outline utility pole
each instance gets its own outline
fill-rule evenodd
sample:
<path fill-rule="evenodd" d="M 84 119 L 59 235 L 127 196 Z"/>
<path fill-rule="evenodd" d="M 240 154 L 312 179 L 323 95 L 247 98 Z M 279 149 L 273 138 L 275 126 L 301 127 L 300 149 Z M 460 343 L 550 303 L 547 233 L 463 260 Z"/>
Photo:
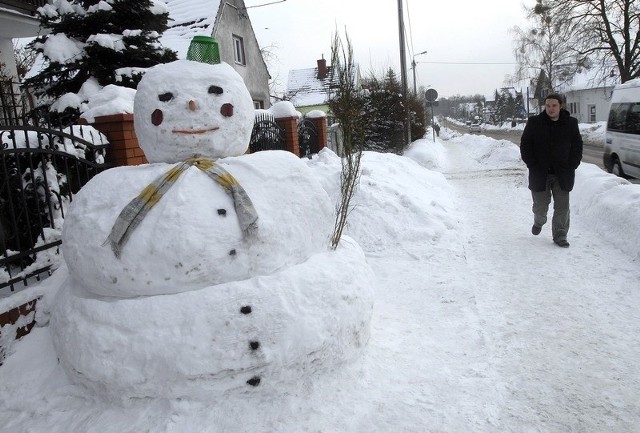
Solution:
<path fill-rule="evenodd" d="M 407 80 L 406 61 L 403 14 L 403 0 L 398 0 L 398 9 L 399 31 L 400 60 L 401 70 L 401 78 L 403 98 L 406 110 L 406 134 L 407 140 L 405 144 L 406 146 L 411 142 L 410 119 L 410 110 L 408 102 L 408 87 Z"/>

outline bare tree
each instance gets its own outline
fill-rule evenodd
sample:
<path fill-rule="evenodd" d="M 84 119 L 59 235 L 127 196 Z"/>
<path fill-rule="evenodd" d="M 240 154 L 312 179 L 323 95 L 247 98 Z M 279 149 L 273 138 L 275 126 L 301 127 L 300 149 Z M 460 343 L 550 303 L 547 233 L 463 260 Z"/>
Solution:
<path fill-rule="evenodd" d="M 23 44 L 20 44 L 14 41 L 13 45 L 16 62 L 17 71 L 19 80 L 22 80 L 33 66 L 36 60 L 37 53 Z"/>
<path fill-rule="evenodd" d="M 336 207 L 336 219 L 333 233 L 331 237 L 331 246 L 334 250 L 338 245 L 347 221 L 351 208 L 351 200 L 356 190 L 360 175 L 360 165 L 364 143 L 364 122 L 363 115 L 364 99 L 360 91 L 356 87 L 355 73 L 356 67 L 353 57 L 353 50 L 348 35 L 345 35 L 346 41 L 346 47 L 336 32 L 332 45 L 332 50 L 329 93 L 329 106 L 342 131 L 343 141 L 342 146 L 343 152 L 341 156 L 342 166 L 340 182 L 341 194 Z"/>
<path fill-rule="evenodd" d="M 640 77 L 640 3 L 636 0 L 578 0 L 548 1 L 536 0 L 555 14 L 566 17 L 574 29 L 571 40 L 575 50 L 581 55 L 588 56 L 592 61 L 598 72 L 597 77 L 603 82 L 612 77 L 618 75 L 621 83 Z"/>
<path fill-rule="evenodd" d="M 0 61 L 0 80 L 5 81 L 10 79 L 11 78 L 9 73 L 7 70 L 6 64 Z"/>
<path fill-rule="evenodd" d="M 273 44 L 259 48 L 268 70 L 271 69 L 271 66 L 280 62 L 279 58 L 276 52 L 280 47 L 276 44 Z M 268 82 L 269 89 L 269 93 L 271 97 L 277 100 L 288 100 L 285 95 L 278 95 L 279 92 L 282 86 L 281 78 L 279 74 L 274 75 L 276 76 L 270 76 L 269 83 Z"/>
<path fill-rule="evenodd" d="M 542 0 L 537 0 L 536 5 L 527 10 L 531 26 L 525 30 L 516 26 L 513 30 L 516 36 L 514 53 L 518 63 L 515 77 L 516 81 L 527 80 L 537 81 L 543 80 L 546 82 L 538 83 L 538 87 L 554 90 L 572 81 L 576 74 L 589 67 L 588 55 L 576 50 L 573 35 L 577 32 L 578 22 L 567 18 L 568 11 L 549 6 Z"/>

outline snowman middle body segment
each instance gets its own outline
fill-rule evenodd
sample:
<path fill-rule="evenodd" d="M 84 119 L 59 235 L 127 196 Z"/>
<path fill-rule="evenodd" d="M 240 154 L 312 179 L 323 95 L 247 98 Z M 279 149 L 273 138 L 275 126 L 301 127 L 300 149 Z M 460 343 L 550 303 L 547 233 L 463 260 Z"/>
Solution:
<path fill-rule="evenodd" d="M 149 69 L 136 91 L 134 117 L 136 136 L 150 164 L 133 167 L 120 167 L 108 170 L 95 177 L 80 191 L 69 212 L 63 233 L 63 251 L 71 273 L 87 291 L 99 295 L 125 297 L 177 293 L 216 284 L 269 274 L 281 268 L 297 264 L 327 247 L 332 221 L 332 211 L 328 196 L 317 182 L 312 182 L 308 167 L 290 152 L 279 151 L 276 158 L 258 154 L 243 155 L 248 146 L 255 116 L 252 99 L 241 77 L 227 64 L 212 65 L 182 60 Z M 239 226 L 233 199 L 225 189 L 196 167 L 188 168 L 153 206 L 132 233 L 117 258 L 106 241 L 122 209 L 153 182 L 177 164 L 195 156 L 207 157 L 234 177 L 250 198 L 258 215 L 268 216 L 257 221 L 258 229 L 247 238 Z M 311 227 L 302 227 L 300 221 L 312 221 Z M 265 193 L 274 188 L 280 192 L 276 195 Z M 126 245 L 137 244 L 134 252 Z"/>
<path fill-rule="evenodd" d="M 74 202 L 65 226 L 73 228 L 63 232 L 64 254 L 71 272 L 86 290 L 99 295 L 124 297 L 177 293 L 226 282 L 245 279 L 258 275 L 268 275 L 279 269 L 300 263 L 312 255 L 327 248 L 332 219 L 332 209 L 328 198 L 317 182 L 312 182 L 308 167 L 292 154 L 282 151 L 277 159 L 281 165 L 274 166 L 273 153 L 267 158 L 259 153 L 235 158 L 225 158 L 217 162 L 235 177 L 251 198 L 258 215 L 269 216 L 258 220 L 259 229 L 245 238 L 239 225 L 232 198 L 217 184 L 197 168 L 191 167 L 177 180 L 175 184 L 149 212 L 131 235 L 120 256 L 116 257 L 105 241 L 118 215 L 124 206 L 158 176 L 166 172 L 172 165 L 162 163 L 112 169 L 102 173 L 85 186 Z M 277 202 L 273 202 L 274 195 L 265 193 L 268 188 L 278 188 Z M 302 226 L 299 221 L 314 221 L 311 227 Z M 136 249 L 126 247 L 135 243 Z"/>

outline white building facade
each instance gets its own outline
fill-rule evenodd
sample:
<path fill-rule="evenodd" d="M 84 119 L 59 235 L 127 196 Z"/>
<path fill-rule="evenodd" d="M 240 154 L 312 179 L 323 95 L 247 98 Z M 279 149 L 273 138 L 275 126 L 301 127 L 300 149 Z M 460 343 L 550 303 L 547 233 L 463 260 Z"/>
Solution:
<path fill-rule="evenodd" d="M 570 112 L 572 116 L 578 119 L 579 123 L 595 123 L 607 120 L 613 87 L 614 86 L 604 86 L 595 88 L 575 89 L 567 90 L 564 94 L 566 98 L 566 109 Z"/>

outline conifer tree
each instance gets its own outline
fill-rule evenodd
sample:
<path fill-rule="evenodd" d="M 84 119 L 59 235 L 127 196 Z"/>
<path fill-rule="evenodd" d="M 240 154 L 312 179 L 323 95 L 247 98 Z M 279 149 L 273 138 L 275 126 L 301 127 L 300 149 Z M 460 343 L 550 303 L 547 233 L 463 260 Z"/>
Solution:
<path fill-rule="evenodd" d="M 47 107 L 67 93 L 78 93 L 85 82 L 93 77 L 101 87 L 112 84 L 135 89 L 144 69 L 157 64 L 176 60 L 176 54 L 172 51 L 161 47 L 158 41 L 161 34 L 167 29 L 168 11 L 164 3 L 153 0 L 54 0 L 38 10 L 41 27 L 49 31 L 34 40 L 30 45 L 45 59 L 45 66 L 39 73 L 26 81 L 41 98 L 41 102 Z M 65 112 L 65 121 L 74 121 L 79 115 L 78 107 L 69 107 Z"/>
<path fill-rule="evenodd" d="M 401 84 L 393 70 L 389 68 L 382 80 L 372 77 L 364 82 L 364 86 L 368 91 L 367 111 L 366 140 L 365 146 L 366 150 L 373 150 L 381 152 L 401 152 L 404 144 L 403 132 L 405 115 L 406 111 L 402 94 Z"/>

